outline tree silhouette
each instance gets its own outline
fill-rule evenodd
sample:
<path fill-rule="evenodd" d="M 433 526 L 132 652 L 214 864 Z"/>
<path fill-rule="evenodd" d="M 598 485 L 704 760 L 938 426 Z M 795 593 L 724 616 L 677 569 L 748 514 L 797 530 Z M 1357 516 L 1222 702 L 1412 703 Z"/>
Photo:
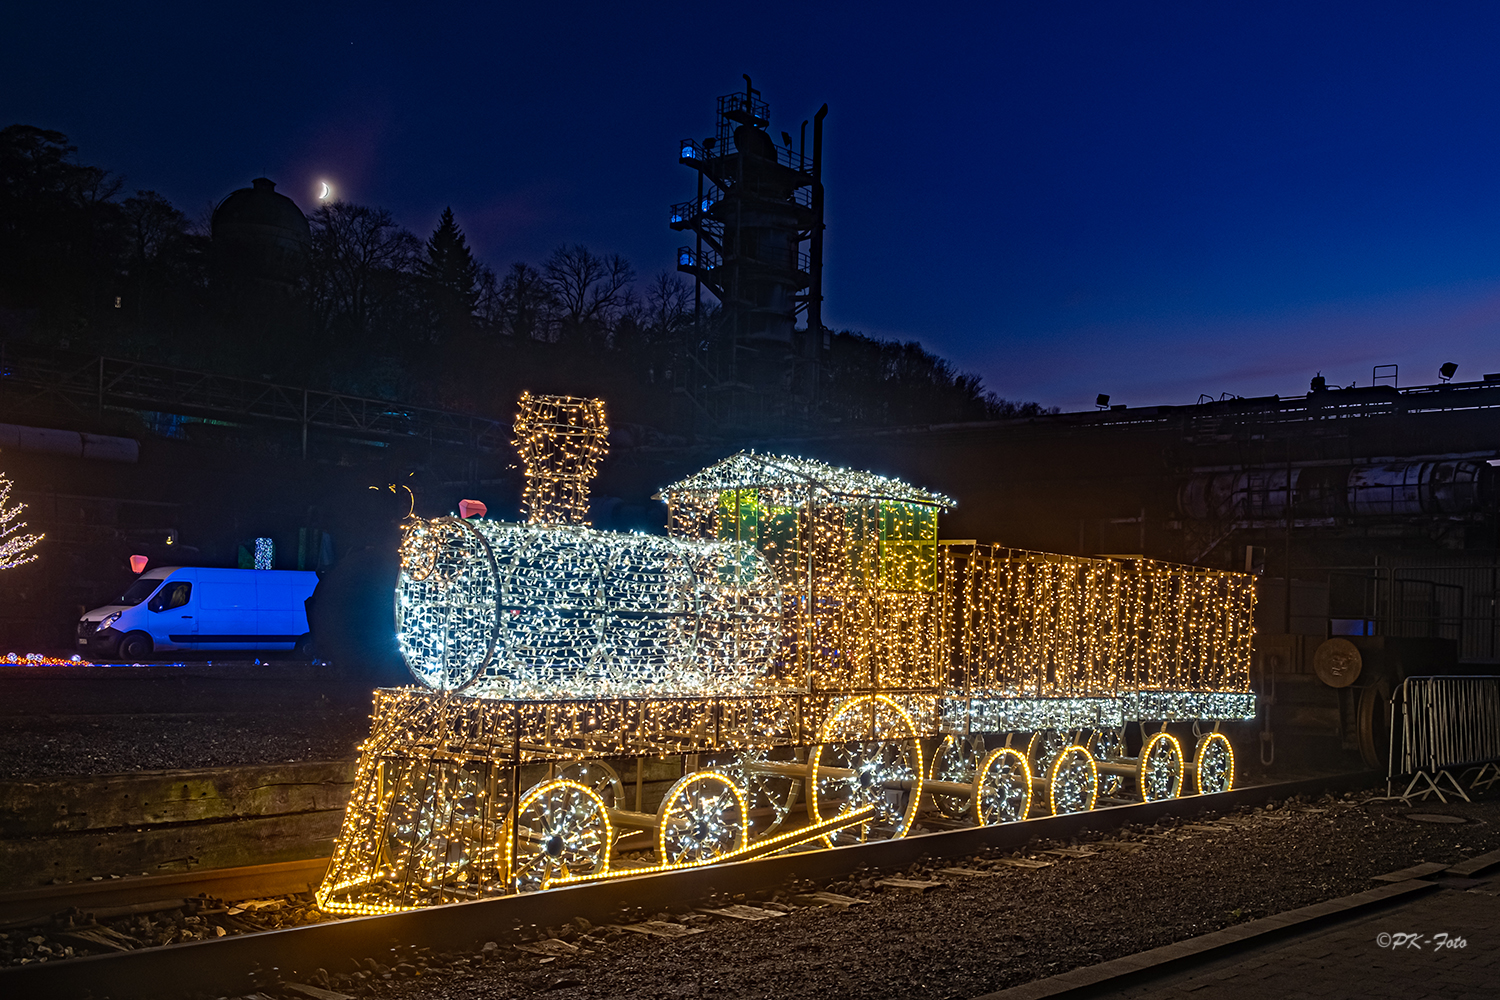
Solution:
<path fill-rule="evenodd" d="M 546 284 L 559 308 L 562 337 L 569 339 L 596 340 L 606 337 L 614 320 L 634 302 L 631 287 L 636 275 L 628 260 L 617 254 L 605 257 L 593 254 L 585 245 L 562 246 L 553 253 L 543 267 Z"/>
<path fill-rule="evenodd" d="M 30 550 L 46 535 L 18 534 L 21 529 L 27 526 L 26 522 L 16 520 L 27 505 L 18 502 L 15 506 L 8 506 L 12 484 L 4 474 L 0 472 L 0 570 L 13 568 L 36 560 L 38 556 Z"/>
<path fill-rule="evenodd" d="M 555 301 L 544 277 L 537 269 L 523 262 L 513 264 L 500 283 L 498 291 L 498 324 L 501 332 L 520 339 L 531 340 L 551 340 Z"/>
<path fill-rule="evenodd" d="M 397 329 L 402 323 L 404 278 L 413 272 L 422 246 L 414 235 L 396 224 L 391 212 L 338 201 L 318 208 L 310 218 L 313 251 L 310 273 L 311 306 L 321 326 L 334 340 L 363 347 L 379 334 Z"/>
<path fill-rule="evenodd" d="M 442 212 L 439 223 L 426 244 L 426 257 L 419 262 L 419 272 L 424 280 L 424 296 L 427 302 L 431 321 L 431 336 L 434 341 L 444 336 L 463 332 L 471 326 L 480 295 L 478 284 L 480 270 L 450 207 Z"/>

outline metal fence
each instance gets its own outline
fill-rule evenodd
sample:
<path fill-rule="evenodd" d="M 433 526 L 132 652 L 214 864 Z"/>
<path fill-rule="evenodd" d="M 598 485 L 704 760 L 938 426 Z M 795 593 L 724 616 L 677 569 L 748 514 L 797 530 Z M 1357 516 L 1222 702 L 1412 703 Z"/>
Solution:
<path fill-rule="evenodd" d="M 1500 676 L 1430 676 L 1406 678 L 1399 689 L 1391 721 L 1391 739 L 1388 763 L 1388 793 L 1396 776 L 1412 776 L 1401 798 L 1423 798 L 1432 793 L 1446 801 L 1440 785 L 1445 779 L 1450 792 L 1468 799 L 1461 780 L 1466 770 L 1479 769 L 1470 787 L 1488 786 L 1497 780 L 1496 762 L 1500 760 Z"/>
<path fill-rule="evenodd" d="M 309 427 L 380 439 L 415 439 L 443 446 L 494 452 L 508 446 L 512 429 L 504 422 L 470 414 L 203 372 L 127 360 L 7 346 L 0 360 L 0 404 L 12 410 L 43 403 L 94 411 L 114 407 L 218 418 L 301 424 L 305 437 Z"/>
<path fill-rule="evenodd" d="M 1500 591 L 1500 564 L 1471 564 L 1328 568 L 1331 619 L 1364 619 L 1374 624 L 1374 634 L 1402 637 L 1426 637 L 1452 639 L 1457 643 L 1460 661 L 1500 661 L 1500 619 L 1497 615 L 1497 596 Z"/>

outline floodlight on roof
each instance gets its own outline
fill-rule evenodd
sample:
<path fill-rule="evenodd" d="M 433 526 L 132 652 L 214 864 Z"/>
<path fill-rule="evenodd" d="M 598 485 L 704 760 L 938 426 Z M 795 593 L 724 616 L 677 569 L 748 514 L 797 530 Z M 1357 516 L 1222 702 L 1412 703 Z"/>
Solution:
<path fill-rule="evenodd" d="M 1438 371 L 1443 382 L 1448 382 L 1455 375 L 1458 365 L 1452 361 L 1444 363 Z"/>
<path fill-rule="evenodd" d="M 1100 409 L 1104 409 L 1108 408 L 1111 396 L 1107 394 L 1097 394 L 1095 406 Z"/>

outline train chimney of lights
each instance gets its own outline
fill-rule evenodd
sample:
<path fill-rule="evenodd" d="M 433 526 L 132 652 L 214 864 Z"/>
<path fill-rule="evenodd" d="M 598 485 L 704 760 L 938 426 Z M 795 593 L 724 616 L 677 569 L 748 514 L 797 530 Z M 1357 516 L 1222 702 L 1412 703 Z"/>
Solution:
<path fill-rule="evenodd" d="M 536 395 L 522 394 L 514 427 L 516 437 L 513 443 L 522 459 L 525 482 L 521 503 L 529 523 L 588 524 L 589 486 L 608 450 L 608 430 L 603 400 L 561 396 Z"/>

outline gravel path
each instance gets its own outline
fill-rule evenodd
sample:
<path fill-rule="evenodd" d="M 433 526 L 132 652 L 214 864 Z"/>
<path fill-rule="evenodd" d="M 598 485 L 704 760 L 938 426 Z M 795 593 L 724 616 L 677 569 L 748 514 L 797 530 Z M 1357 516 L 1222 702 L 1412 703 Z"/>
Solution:
<path fill-rule="evenodd" d="M 618 928 L 551 928 L 536 935 L 567 942 L 542 946 L 564 954 L 556 959 L 497 943 L 488 953 L 443 955 L 394 948 L 360 971 L 334 969 L 318 983 L 347 994 L 415 1000 L 454 1000 L 532 997 L 773 998 L 814 995 L 825 1000 L 904 997 L 967 998 L 1217 930 L 1226 926 L 1369 889 L 1372 877 L 1424 861 L 1451 863 L 1500 847 L 1500 795 L 1475 804 L 1403 806 L 1362 796 L 1279 804 L 1222 818 L 1115 831 L 1079 845 L 1098 852 L 1078 859 L 1043 853 L 1050 845 L 1039 842 L 1021 856 L 1053 862 L 1049 867 L 1028 870 L 1003 863 L 1010 855 L 984 855 L 816 886 L 791 886 L 761 901 L 786 915 L 751 923 L 694 913 L 643 914 L 703 932 L 669 941 Z M 798 897 L 815 887 L 866 900 L 844 909 L 804 904 Z M 894 874 L 945 883 L 929 891 L 879 888 L 875 880 Z M 1442 813 L 1466 820 L 1451 826 L 1406 819 L 1408 813 Z M 944 875 L 936 869 L 958 865 L 986 872 L 981 876 Z M 271 996 L 300 996 L 270 987 Z"/>

